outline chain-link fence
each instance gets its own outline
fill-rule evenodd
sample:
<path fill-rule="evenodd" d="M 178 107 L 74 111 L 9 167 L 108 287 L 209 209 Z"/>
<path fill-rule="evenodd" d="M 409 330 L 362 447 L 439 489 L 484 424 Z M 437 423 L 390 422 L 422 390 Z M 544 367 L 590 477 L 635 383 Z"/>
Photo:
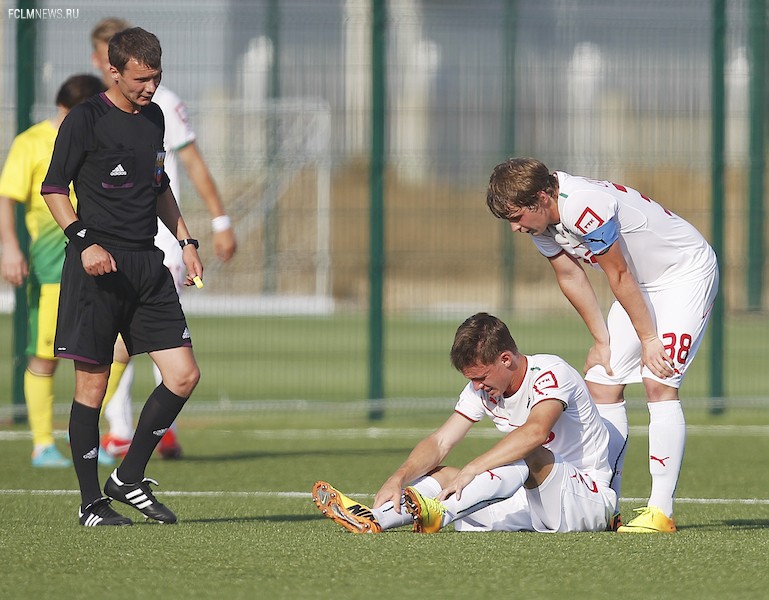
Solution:
<path fill-rule="evenodd" d="M 386 73 L 385 269 L 384 300 L 386 319 L 444 320 L 447 333 L 433 344 L 445 355 L 455 326 L 478 309 L 498 313 L 512 324 L 576 322 L 580 320 L 560 294 L 549 266 L 525 236 L 511 236 L 485 208 L 485 186 L 492 167 L 510 154 L 536 156 L 555 169 L 631 185 L 687 219 L 710 238 L 711 4 L 702 0 L 583 0 L 393 0 L 387 2 Z M 273 314 L 326 315 L 328 319 L 366 316 L 369 296 L 369 172 L 372 92 L 370 3 L 360 0 L 163 2 L 138 1 L 123 7 L 83 0 L 76 3 L 37 2 L 38 9 L 77 9 L 76 19 L 38 16 L 35 120 L 51 115 L 56 88 L 72 73 L 91 72 L 89 30 L 104 16 L 120 16 L 157 34 L 163 45 L 163 82 L 186 100 L 198 141 L 236 226 L 241 248 L 230 264 L 217 264 L 205 242 L 206 289 L 190 291 L 185 300 L 190 313 L 226 317 Z M 726 246 L 722 257 L 729 338 L 725 356 L 739 365 L 727 375 L 727 394 L 764 397 L 769 389 L 760 376 L 762 342 L 751 337 L 769 328 L 765 314 L 744 315 L 746 278 L 746 183 L 748 156 L 748 0 L 728 2 L 726 42 Z M 0 159 L 4 157 L 15 131 L 15 17 L 7 0 L 3 5 L 0 67 Z M 182 183 L 182 209 L 194 232 L 204 240 L 209 218 L 187 178 Z M 540 348 L 533 333 L 523 350 L 557 352 L 579 361 L 587 349 L 584 336 L 563 335 L 554 347 Z M 248 354 L 252 336 L 284 335 L 278 326 L 234 332 L 220 359 L 235 345 Z M 401 369 L 421 371 L 419 352 L 391 349 Z M 308 360 L 324 361 L 324 339 L 309 340 Z M 246 381 L 244 397 L 264 397 L 257 379 Z M 365 326 L 360 326 L 351 345 L 365 353 Z M 610 297 L 602 277 L 593 278 L 604 306 Z M 691 389 L 695 395 L 706 394 L 705 360 L 700 382 Z M 428 376 L 438 390 L 446 372 Z M 325 372 L 330 390 L 338 373 Z"/>

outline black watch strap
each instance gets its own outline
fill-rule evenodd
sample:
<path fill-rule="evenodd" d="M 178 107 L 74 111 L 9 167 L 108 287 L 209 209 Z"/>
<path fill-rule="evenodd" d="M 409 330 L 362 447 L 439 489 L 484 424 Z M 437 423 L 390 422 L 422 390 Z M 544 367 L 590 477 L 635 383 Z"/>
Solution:
<path fill-rule="evenodd" d="M 197 249 L 199 248 L 199 244 L 198 240 L 190 238 L 182 240 L 181 241 L 180 239 L 179 244 L 182 249 L 186 246 L 188 245 L 192 245 Z"/>

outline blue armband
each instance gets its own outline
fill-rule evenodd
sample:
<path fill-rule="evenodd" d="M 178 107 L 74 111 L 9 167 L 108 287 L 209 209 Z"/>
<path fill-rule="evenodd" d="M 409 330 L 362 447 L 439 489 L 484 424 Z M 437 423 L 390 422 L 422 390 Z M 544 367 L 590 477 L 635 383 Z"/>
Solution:
<path fill-rule="evenodd" d="M 606 251 L 619 237 L 617 220 L 612 218 L 593 231 L 583 235 L 584 244 L 592 253 L 600 255 Z"/>

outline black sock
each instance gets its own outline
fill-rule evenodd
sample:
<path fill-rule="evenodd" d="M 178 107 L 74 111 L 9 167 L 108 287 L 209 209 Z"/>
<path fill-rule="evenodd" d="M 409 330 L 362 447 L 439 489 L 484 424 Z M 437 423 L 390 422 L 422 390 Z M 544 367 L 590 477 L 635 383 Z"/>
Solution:
<path fill-rule="evenodd" d="M 150 395 L 141 413 L 134 436 L 127 454 L 118 468 L 118 477 L 122 482 L 135 483 L 143 480 L 145 470 L 154 450 L 167 429 L 172 425 L 187 399 L 176 395 L 161 383 Z"/>
<path fill-rule="evenodd" d="M 73 463 L 79 483 L 83 508 L 102 496 L 98 475 L 99 427 L 100 409 L 88 407 L 73 400 L 69 424 L 69 434 Z"/>

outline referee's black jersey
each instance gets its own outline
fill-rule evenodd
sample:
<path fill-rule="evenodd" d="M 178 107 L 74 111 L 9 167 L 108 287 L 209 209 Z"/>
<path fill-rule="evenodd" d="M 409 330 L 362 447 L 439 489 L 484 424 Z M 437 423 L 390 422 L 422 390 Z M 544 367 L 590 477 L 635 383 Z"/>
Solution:
<path fill-rule="evenodd" d="M 135 114 L 125 112 L 116 107 L 107 97 L 104 92 L 74 107 L 65 118 L 58 132 L 50 165 L 41 189 L 41 194 L 56 193 L 67 195 L 69 183 L 74 181 L 74 189 L 78 200 L 77 215 L 90 230 L 107 238 L 150 244 L 157 232 L 157 196 L 168 187 L 169 182 L 163 167 L 164 153 L 164 121 L 162 111 L 158 105 L 151 103 Z"/>

